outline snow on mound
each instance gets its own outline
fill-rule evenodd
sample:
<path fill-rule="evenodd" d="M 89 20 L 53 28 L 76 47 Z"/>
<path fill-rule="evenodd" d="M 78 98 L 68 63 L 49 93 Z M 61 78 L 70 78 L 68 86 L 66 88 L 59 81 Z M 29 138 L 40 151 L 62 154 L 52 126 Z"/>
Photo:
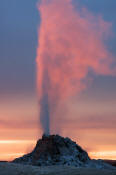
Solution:
<path fill-rule="evenodd" d="M 15 163 L 27 164 L 41 166 L 61 165 L 67 165 L 79 167 L 86 167 L 91 168 L 89 167 L 101 169 L 107 168 L 108 169 L 112 169 L 112 166 L 109 165 L 100 160 L 91 160 L 88 155 L 86 151 L 85 151 L 77 144 L 71 140 L 72 139 L 62 137 L 58 135 L 52 135 L 46 136 L 48 135 L 43 135 L 42 139 L 38 140 L 36 145 L 34 149 L 31 153 L 27 154 L 22 157 L 18 158 L 13 161 Z"/>

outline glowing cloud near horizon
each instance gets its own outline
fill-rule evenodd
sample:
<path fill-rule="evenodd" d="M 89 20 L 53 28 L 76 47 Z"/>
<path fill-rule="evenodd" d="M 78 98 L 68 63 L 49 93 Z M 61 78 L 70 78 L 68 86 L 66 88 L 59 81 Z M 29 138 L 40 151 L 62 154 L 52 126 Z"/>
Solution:
<path fill-rule="evenodd" d="M 49 134 L 51 127 L 51 121 L 55 116 L 56 111 L 58 106 L 60 102 L 64 101 L 69 98 L 86 88 L 90 77 L 89 73 L 93 74 L 104 75 L 113 75 L 116 73 L 112 68 L 113 59 L 111 54 L 107 49 L 104 43 L 105 40 L 109 34 L 110 24 L 104 21 L 100 16 L 96 17 L 91 14 L 85 9 L 75 9 L 73 5 L 71 0 L 42 0 L 38 7 L 40 13 L 41 19 L 41 24 L 39 29 L 37 56 L 36 60 L 37 62 L 37 83 L 39 100 L 40 110 L 40 120 L 44 133 Z M 56 123 L 57 126 L 57 120 Z"/>

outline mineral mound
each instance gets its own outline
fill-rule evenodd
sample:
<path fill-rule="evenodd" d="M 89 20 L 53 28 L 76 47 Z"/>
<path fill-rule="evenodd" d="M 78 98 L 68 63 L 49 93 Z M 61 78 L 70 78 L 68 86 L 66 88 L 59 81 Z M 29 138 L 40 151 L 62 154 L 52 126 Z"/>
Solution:
<path fill-rule="evenodd" d="M 31 153 L 27 154 L 22 157 L 18 158 L 13 161 L 14 163 L 27 164 L 39 166 L 43 166 L 60 165 L 64 165 L 80 167 L 105 168 L 111 169 L 112 167 L 101 160 L 91 160 L 86 151 L 85 151 L 75 142 L 68 138 L 65 138 L 58 135 L 52 135 L 46 136 L 48 135 L 43 135 L 42 139 L 38 140 L 36 145 L 34 149 Z"/>

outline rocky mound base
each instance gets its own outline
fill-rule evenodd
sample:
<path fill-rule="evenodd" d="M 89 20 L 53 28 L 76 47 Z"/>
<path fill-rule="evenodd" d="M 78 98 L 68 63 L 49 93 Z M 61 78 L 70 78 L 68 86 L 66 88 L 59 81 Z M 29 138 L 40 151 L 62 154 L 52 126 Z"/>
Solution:
<path fill-rule="evenodd" d="M 38 140 L 36 145 L 34 149 L 31 153 L 27 154 L 22 157 L 18 158 L 13 161 L 15 163 L 26 164 L 40 166 L 62 165 L 66 165 L 80 167 L 99 168 L 97 169 L 103 168 L 112 169 L 112 166 L 109 165 L 100 160 L 91 160 L 88 155 L 86 151 L 85 151 L 77 144 L 71 140 L 72 139 L 62 137 L 58 135 L 48 135 L 50 136 L 43 135 L 42 139 Z"/>

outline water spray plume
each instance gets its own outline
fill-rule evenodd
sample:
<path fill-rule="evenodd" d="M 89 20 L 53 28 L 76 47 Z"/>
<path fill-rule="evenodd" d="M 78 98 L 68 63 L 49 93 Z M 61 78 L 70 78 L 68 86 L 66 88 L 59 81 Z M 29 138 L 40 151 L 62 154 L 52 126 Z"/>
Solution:
<path fill-rule="evenodd" d="M 111 67 L 113 62 L 113 58 L 109 52 L 106 48 L 104 42 L 109 33 L 111 25 L 103 20 L 101 17 L 95 17 L 91 14 L 85 9 L 75 9 L 71 1 L 72 0 L 42 0 L 38 7 L 39 13 L 40 11 L 41 22 L 38 34 L 39 34 L 38 38 L 37 59 L 36 57 L 37 65 L 37 83 L 39 100 L 40 110 L 40 119 L 44 134 L 49 134 L 51 126 L 51 121 L 55 116 L 55 112 L 59 103 L 77 94 L 81 91 L 86 88 L 89 77 L 89 71 L 93 74 L 104 75 L 114 75 L 114 71 Z"/>

